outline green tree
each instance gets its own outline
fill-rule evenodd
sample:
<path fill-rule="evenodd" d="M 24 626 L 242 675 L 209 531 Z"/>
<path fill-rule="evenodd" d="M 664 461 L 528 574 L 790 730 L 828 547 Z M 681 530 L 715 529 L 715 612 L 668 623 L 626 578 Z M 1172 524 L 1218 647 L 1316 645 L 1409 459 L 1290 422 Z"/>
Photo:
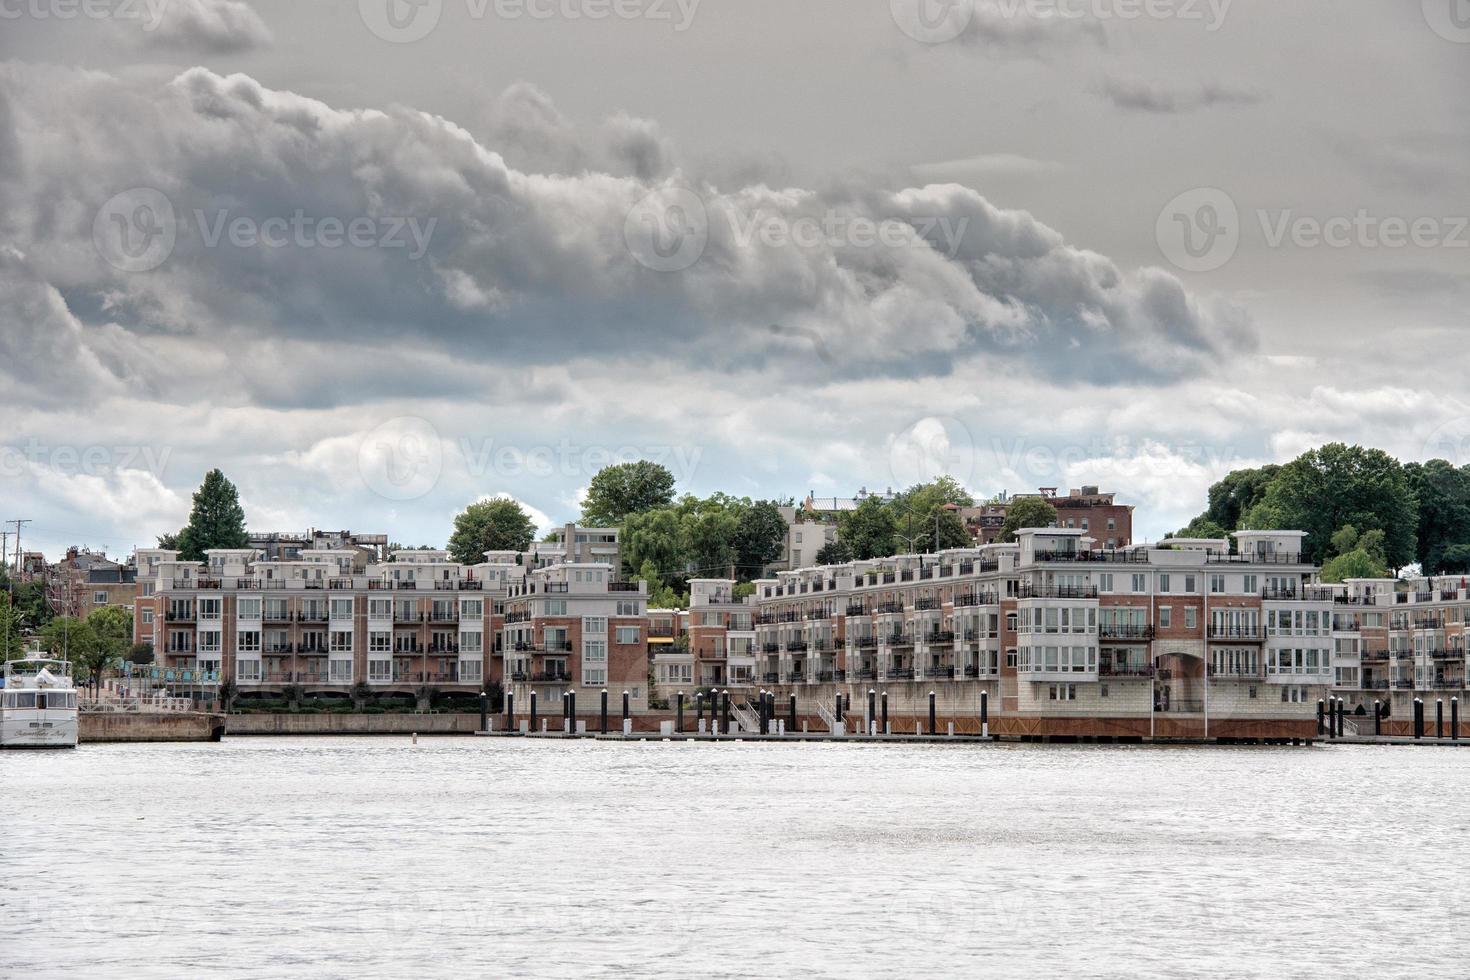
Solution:
<path fill-rule="evenodd" d="M 1269 485 L 1263 498 L 1242 519 L 1242 527 L 1262 529 L 1294 529 L 1308 532 L 1303 547 L 1306 560 L 1321 563 L 1327 556 L 1333 533 L 1347 524 L 1383 531 L 1385 561 L 1392 570 L 1414 561 L 1417 504 L 1401 463 L 1380 450 L 1334 443 L 1312 450 L 1283 466 Z"/>
<path fill-rule="evenodd" d="M 1457 468 L 1441 458 L 1422 463 L 1412 462 L 1404 466 L 1406 480 L 1417 501 L 1417 512 L 1415 556 L 1425 574 L 1435 574 L 1444 570 L 1446 550 L 1455 544 L 1470 541 L 1470 469 Z"/>
<path fill-rule="evenodd" d="M 183 559 L 189 561 L 204 561 L 206 550 L 217 548 L 243 548 L 249 543 L 243 510 L 239 502 L 238 491 L 219 469 L 212 469 L 206 474 L 200 488 L 193 494 L 193 505 L 188 524 L 176 534 L 176 545 Z"/>
<path fill-rule="evenodd" d="M 736 578 L 743 581 L 761 577 L 767 566 L 781 558 L 789 527 L 777 504 L 765 500 L 741 505 L 737 511 L 738 524 L 734 538 Z"/>
<path fill-rule="evenodd" d="M 924 519 L 915 541 L 917 550 L 924 553 L 935 553 L 944 549 L 971 546 L 975 541 L 957 512 L 942 505 L 937 505 Z M 939 538 L 936 543 L 936 531 Z"/>
<path fill-rule="evenodd" d="M 1268 487 L 1281 468 L 1274 463 L 1257 468 L 1249 468 L 1232 471 L 1209 488 L 1207 510 L 1200 516 L 1227 532 L 1240 529 L 1242 517 L 1262 500 Z"/>
<path fill-rule="evenodd" d="M 531 545 L 535 532 L 535 524 L 519 503 L 510 498 L 498 497 L 472 503 L 454 519 L 448 550 L 454 560 L 466 564 L 476 564 L 484 561 L 484 552 L 494 550 L 524 551 Z"/>
<path fill-rule="evenodd" d="M 105 637 L 89 620 L 83 620 L 70 617 L 58 617 L 46 625 L 40 632 L 41 648 L 54 657 L 72 662 L 74 675 L 79 683 L 90 683 L 94 688 L 99 687 L 104 671 L 118 662 L 121 648 L 116 643 L 112 624 L 104 619 L 96 625 L 109 633 Z"/>
<path fill-rule="evenodd" d="M 844 513 L 839 520 L 839 537 L 847 543 L 855 560 L 864 560 L 892 555 L 896 552 L 896 530 L 892 511 L 878 497 L 870 496 L 863 499 L 854 510 Z"/>
<path fill-rule="evenodd" d="M 733 577 L 737 556 L 736 538 L 739 528 L 739 521 L 735 513 L 715 502 L 697 502 L 681 518 L 681 532 L 687 545 L 687 552 L 696 577 Z"/>
<path fill-rule="evenodd" d="M 581 523 L 587 526 L 608 527 L 620 526 L 629 515 L 669 505 L 674 499 L 675 477 L 665 466 L 645 460 L 604 467 L 591 479 L 584 502 Z"/>
<path fill-rule="evenodd" d="M 1188 525 L 1171 535 L 1165 537 L 1219 539 L 1228 537 L 1228 530 L 1204 514 L 1195 519 Z"/>
<path fill-rule="evenodd" d="M 8 592 L 0 592 L 0 660 L 9 660 L 21 655 L 24 649 L 20 620 L 20 610 L 16 607 L 12 606 Z"/>
<path fill-rule="evenodd" d="M 671 506 L 629 515 L 624 524 L 622 543 L 623 560 L 629 569 L 636 570 L 641 574 L 643 569 L 651 567 L 661 581 L 687 576 L 689 567 L 689 553 L 679 512 Z"/>
<path fill-rule="evenodd" d="M 1026 528 L 1043 528 L 1053 526 L 1058 518 L 1057 509 L 1042 496 L 1024 496 L 1012 500 L 1007 509 L 1006 516 L 1001 528 L 998 541 L 1010 543 L 1016 541 L 1016 531 Z"/>
<path fill-rule="evenodd" d="M 1442 573 L 1465 575 L 1470 572 L 1470 543 L 1461 543 L 1448 546 L 1443 552 Z"/>
<path fill-rule="evenodd" d="M 853 560 L 852 550 L 844 540 L 839 540 L 827 543 L 817 553 L 816 560 L 819 565 L 827 565 L 846 564 Z"/>
<path fill-rule="evenodd" d="M 678 609 L 688 607 L 687 596 L 682 597 L 664 582 L 651 561 L 644 561 L 635 579 L 648 583 L 648 608 Z"/>
<path fill-rule="evenodd" d="M 1322 582 L 1339 583 L 1351 578 L 1383 578 L 1388 576 L 1386 568 L 1365 551 L 1361 549 L 1356 549 L 1328 560 L 1322 567 L 1321 576 Z"/>

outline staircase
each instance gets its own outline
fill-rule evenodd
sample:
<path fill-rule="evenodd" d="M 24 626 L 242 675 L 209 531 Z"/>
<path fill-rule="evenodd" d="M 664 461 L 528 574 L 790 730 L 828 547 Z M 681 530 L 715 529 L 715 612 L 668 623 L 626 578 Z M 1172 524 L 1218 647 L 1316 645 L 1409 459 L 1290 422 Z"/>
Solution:
<path fill-rule="evenodd" d="M 759 720 L 758 715 L 747 700 L 744 704 L 732 704 L 731 708 L 732 714 L 740 730 L 746 733 L 759 733 Z"/>

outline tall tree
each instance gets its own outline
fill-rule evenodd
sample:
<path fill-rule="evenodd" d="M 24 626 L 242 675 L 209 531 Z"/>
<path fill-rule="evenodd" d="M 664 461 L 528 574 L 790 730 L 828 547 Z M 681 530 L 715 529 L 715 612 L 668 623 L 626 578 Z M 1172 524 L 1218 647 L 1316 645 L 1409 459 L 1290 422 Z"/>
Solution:
<path fill-rule="evenodd" d="M 839 521 L 839 537 L 850 547 L 854 560 L 864 560 L 888 556 L 897 552 L 893 512 L 876 496 L 864 497 L 855 509 L 842 515 Z"/>
<path fill-rule="evenodd" d="M 114 663 L 118 652 L 111 642 L 100 635 L 89 621 L 70 617 L 58 617 L 46 625 L 40 632 L 41 647 L 53 657 L 70 661 L 77 681 L 97 687 L 106 668 Z"/>
<path fill-rule="evenodd" d="M 653 570 L 661 581 L 682 580 L 688 573 L 689 556 L 680 514 L 674 508 L 666 507 L 629 515 L 625 522 L 621 544 L 623 559 L 628 568 L 642 574 L 645 568 Z"/>
<path fill-rule="evenodd" d="M 936 553 L 944 549 L 971 546 L 975 541 L 957 512 L 942 505 L 936 505 L 923 520 L 918 534 L 915 539 L 916 548 L 923 553 Z"/>
<path fill-rule="evenodd" d="M 1308 452 L 1282 467 L 1260 501 L 1240 519 L 1244 527 L 1263 529 L 1291 529 L 1309 532 L 1302 549 L 1307 560 L 1320 563 L 1327 557 L 1333 533 L 1346 524 L 1383 531 L 1385 562 L 1393 570 L 1414 561 L 1417 504 L 1402 465 L 1383 451 L 1333 442 Z"/>
<path fill-rule="evenodd" d="M 454 519 L 453 530 L 448 543 L 448 549 L 453 560 L 466 564 L 476 564 L 484 561 L 484 552 L 492 550 L 526 550 L 534 539 L 535 524 L 519 503 L 512 499 L 500 497 L 473 502 Z"/>
<path fill-rule="evenodd" d="M 200 488 L 193 494 L 193 505 L 188 524 L 175 536 L 182 559 L 189 561 L 204 561 L 206 550 L 216 548 L 244 548 L 248 542 L 244 513 L 239 501 L 237 489 L 219 469 L 212 469 L 206 474 Z"/>
<path fill-rule="evenodd" d="M 1436 574 L 1445 570 L 1447 550 L 1457 544 L 1470 543 L 1470 470 L 1457 468 L 1445 460 L 1435 459 L 1422 463 L 1412 462 L 1404 465 L 1405 476 L 1418 504 L 1415 556 L 1426 574 Z"/>
<path fill-rule="evenodd" d="M 734 545 L 736 553 L 736 577 L 742 581 L 762 577 L 766 566 L 782 558 L 788 526 L 777 505 L 771 501 L 758 501 L 741 506 L 737 511 L 738 526 L 735 533 Z"/>
<path fill-rule="evenodd" d="M 826 544 L 819 550 L 816 556 L 816 560 L 819 565 L 833 565 L 849 563 L 853 560 L 853 553 L 846 541 L 838 540 Z"/>
<path fill-rule="evenodd" d="M 674 498 L 675 477 L 665 466 L 645 460 L 604 467 L 591 479 L 584 502 L 581 523 L 587 526 L 605 527 L 620 526 L 628 515 L 643 512 L 670 504 Z"/>
<path fill-rule="evenodd" d="M 1016 531 L 1025 528 L 1042 528 L 1049 527 L 1056 523 L 1058 516 L 1056 508 L 1042 496 L 1026 496 L 1013 499 L 1007 508 L 1006 516 L 1001 528 L 998 540 L 1004 542 L 1014 542 L 1016 538 Z"/>
<path fill-rule="evenodd" d="M 1249 468 L 1232 471 L 1209 488 L 1207 510 L 1200 516 L 1227 532 L 1239 529 L 1242 516 L 1263 500 L 1267 488 L 1280 470 L 1280 465 L 1268 464 L 1257 468 Z"/>

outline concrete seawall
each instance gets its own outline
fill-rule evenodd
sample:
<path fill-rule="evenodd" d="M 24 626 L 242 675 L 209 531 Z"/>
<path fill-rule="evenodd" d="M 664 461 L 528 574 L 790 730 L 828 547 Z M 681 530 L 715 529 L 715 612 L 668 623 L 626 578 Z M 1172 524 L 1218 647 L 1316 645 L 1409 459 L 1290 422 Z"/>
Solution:
<path fill-rule="evenodd" d="M 196 712 L 137 713 L 83 712 L 79 715 L 79 743 L 219 741 L 225 730 L 224 715 Z"/>
<path fill-rule="evenodd" d="M 480 721 L 478 713 L 432 714 L 336 714 L 250 713 L 225 715 L 226 732 L 229 736 L 273 735 L 324 735 L 417 734 L 426 735 L 471 734 L 478 730 Z"/>

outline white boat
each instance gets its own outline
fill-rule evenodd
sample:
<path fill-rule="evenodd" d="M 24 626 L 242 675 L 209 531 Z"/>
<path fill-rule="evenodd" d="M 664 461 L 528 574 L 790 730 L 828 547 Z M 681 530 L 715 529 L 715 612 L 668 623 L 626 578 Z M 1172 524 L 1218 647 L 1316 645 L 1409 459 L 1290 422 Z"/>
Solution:
<path fill-rule="evenodd" d="M 72 748 L 78 743 L 78 705 L 69 662 L 44 658 L 30 658 L 5 662 L 2 688 L 0 692 L 0 748 Z"/>

